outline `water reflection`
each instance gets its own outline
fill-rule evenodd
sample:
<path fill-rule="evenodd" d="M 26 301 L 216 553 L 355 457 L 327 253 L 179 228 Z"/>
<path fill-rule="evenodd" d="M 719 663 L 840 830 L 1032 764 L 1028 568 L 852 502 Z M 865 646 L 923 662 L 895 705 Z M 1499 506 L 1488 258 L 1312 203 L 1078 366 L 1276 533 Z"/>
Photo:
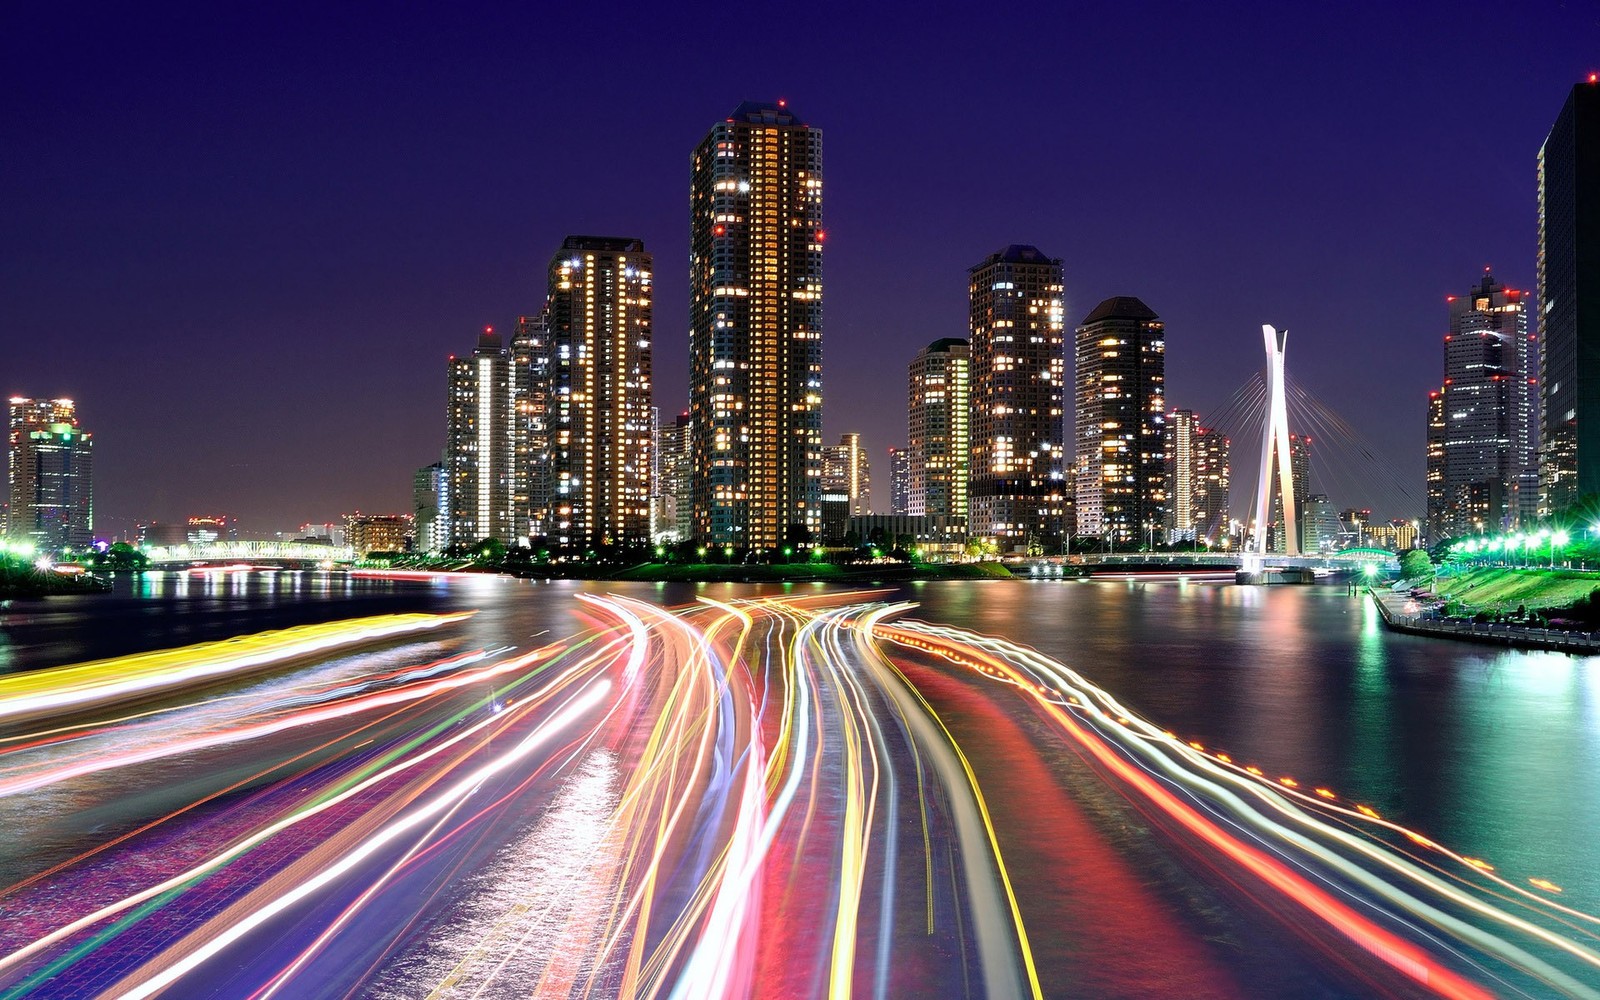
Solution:
<path fill-rule="evenodd" d="M 1542 872 L 1582 906 L 1600 907 L 1600 872 L 1590 863 L 1600 801 L 1600 659 L 1531 653 L 1389 633 L 1369 603 L 1336 587 L 1242 587 L 1206 581 L 1038 581 L 919 582 L 889 595 L 921 603 L 916 616 L 1026 643 L 1080 671 L 1166 729 L 1270 770 L 1338 790 L 1502 868 Z M 824 591 L 825 585 L 629 584 L 471 580 L 429 584 L 352 580 L 344 574 L 147 574 L 119 580 L 114 595 L 19 604 L 0 615 L 0 669 L 15 670 L 194 642 L 303 622 L 404 610 L 482 609 L 471 641 L 573 632 L 580 626 L 574 594 L 616 592 L 667 605 L 751 595 Z"/>

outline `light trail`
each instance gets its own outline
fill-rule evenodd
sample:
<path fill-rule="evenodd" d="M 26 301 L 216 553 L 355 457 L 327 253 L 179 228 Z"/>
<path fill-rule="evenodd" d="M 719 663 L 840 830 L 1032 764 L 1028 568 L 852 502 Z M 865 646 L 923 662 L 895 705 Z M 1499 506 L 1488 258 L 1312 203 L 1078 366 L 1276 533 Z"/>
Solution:
<path fill-rule="evenodd" d="M 1070 787 L 1093 781 L 1118 808 L 1150 820 L 1167 852 L 1198 855 L 1230 891 L 1262 902 L 1242 920 L 1282 922 L 1308 942 L 1298 961 L 1345 992 L 1410 990 L 1473 1000 L 1500 992 L 1598 997 L 1600 922 L 1546 879 L 1497 871 L 1316 782 L 1258 766 L 1164 731 L 1067 666 L 1007 640 L 901 619 L 913 606 L 870 593 L 827 592 L 666 608 L 620 596 L 582 596 L 584 631 L 534 651 L 448 649 L 420 636 L 461 618 L 370 619 L 65 669 L 0 688 L 0 705 L 37 730 L 0 744 L 0 804 L 93 809 L 120 784 L 143 789 L 175 762 L 226 751 L 249 766 L 108 836 L 19 872 L 0 900 L 11 920 L 0 921 L 0 995 L 184 996 L 196 989 L 259 999 L 303 994 L 667 998 L 798 996 L 883 998 L 925 992 L 1011 997 L 1080 991 L 1052 976 L 1054 940 L 1094 914 L 1056 914 L 1025 871 L 1072 866 L 1066 847 L 1014 834 L 1019 802 L 994 791 L 1004 763 L 963 731 L 953 689 L 979 700 L 1051 760 L 1081 760 Z M 155 690 L 173 703 L 92 720 L 81 714 Z M 296 675 L 258 688 L 230 690 L 258 669 L 294 667 Z M 556 821 L 583 845 L 577 854 L 534 835 Z M 374 637 L 402 644 L 380 655 L 350 653 Z M 1078 904 L 1118 908 L 1120 888 Z"/>
<path fill-rule="evenodd" d="M 73 711 L 196 685 L 344 647 L 441 627 L 467 618 L 467 614 L 426 615 L 406 614 L 296 627 L 252 636 L 71 666 L 0 676 L 0 721 Z"/>

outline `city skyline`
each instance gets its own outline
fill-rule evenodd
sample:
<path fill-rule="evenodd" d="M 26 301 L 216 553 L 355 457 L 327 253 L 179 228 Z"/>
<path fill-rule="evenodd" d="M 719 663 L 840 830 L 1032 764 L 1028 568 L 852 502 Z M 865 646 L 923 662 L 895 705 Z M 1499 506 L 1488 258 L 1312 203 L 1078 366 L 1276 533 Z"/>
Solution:
<path fill-rule="evenodd" d="M 894 401 L 871 389 L 935 336 L 964 336 L 960 273 L 977 258 L 1015 240 L 1036 241 L 1064 259 L 1065 315 L 1074 320 L 1107 294 L 1139 294 L 1175 329 L 1169 400 L 1204 417 L 1254 371 L 1254 325 L 1270 320 L 1297 330 L 1296 372 L 1377 442 L 1408 481 L 1422 482 L 1422 403 L 1437 366 L 1438 301 L 1485 262 L 1514 287 L 1533 287 L 1534 157 L 1569 87 L 1592 67 L 1580 39 L 1593 22 L 1574 15 L 1526 15 L 1542 36 L 1536 70 L 1514 81 L 1429 80 L 1465 29 L 1445 26 L 1416 53 L 1413 71 L 1356 69 L 1384 40 L 1329 36 L 1288 59 L 1269 54 L 1272 39 L 1299 32 L 1291 20 L 1247 26 L 1239 40 L 1282 93 L 1252 94 L 1243 75 L 1182 76 L 1221 27 L 1180 17 L 1151 33 L 1143 63 L 1100 84 L 1099 101 L 1061 102 L 1067 83 L 987 113 L 1000 125 L 1051 106 L 1065 137 L 1106 125 L 1144 151 L 1166 144 L 1187 153 L 1184 166 L 1115 172 L 1093 167 L 1062 138 L 1024 137 L 1049 163 L 1023 165 L 1016 192 L 971 197 L 942 212 L 925 195 L 982 175 L 975 159 L 939 145 L 945 128 L 975 128 L 980 94 L 964 96 L 925 73 L 846 101 L 868 66 L 860 53 L 830 42 L 845 71 L 826 81 L 787 61 L 698 70 L 624 130 L 593 126 L 594 154 L 560 175 L 574 186 L 554 200 L 536 164 L 491 171 L 471 198 L 455 197 L 472 226 L 452 231 L 424 196 L 464 162 L 418 159 L 414 175 L 383 170 L 348 149 L 363 94 L 353 70 L 327 63 L 329 104 L 350 135 L 313 116 L 290 153 L 268 154 L 246 176 L 294 201 L 264 199 L 273 214 L 302 220 L 280 229 L 225 200 L 234 139 L 190 130 L 185 115 L 211 107 L 148 63 L 128 67 L 136 121 L 167 124 L 175 140 L 155 146 L 103 118 L 115 95 L 88 78 L 41 89 L 22 56 L 20 90 L 35 106 L 133 153 L 121 165 L 175 203 L 162 229 L 147 228 L 147 198 L 102 174 L 66 134 L 21 129 L 22 156 L 4 168 L 7 187 L 39 195 L 18 199 L 19 266 L 4 278 L 5 329 L 52 331 L 52 338 L 23 337 L 4 372 L 8 394 L 78 397 L 98 435 L 96 524 L 105 534 L 203 509 L 231 510 L 253 532 L 331 518 L 346 510 L 409 510 L 407 471 L 432 461 L 440 399 L 437 360 L 486 324 L 501 329 L 537 306 L 546 251 L 564 232 L 636 232 L 655 252 L 659 272 L 656 406 L 673 413 L 687 401 L 685 246 L 681 191 L 687 152 L 708 121 L 743 99 L 782 94 L 830 131 L 825 440 L 856 429 L 879 462 L 901 441 L 874 428 L 900 424 Z M 1506 126 L 1469 168 L 1431 170 L 1426 141 L 1487 113 Z M 243 96 L 240 135 L 298 120 L 296 99 L 224 76 L 221 91 Z M 452 82 L 425 105 L 431 115 L 502 76 L 452 75 L 431 60 L 419 74 Z M 1384 307 L 1333 301 L 1318 290 L 1330 268 L 1380 290 Z M 494 105 L 463 129 L 516 146 L 510 106 Z M 91 251 L 66 204 L 104 208 Z M 1446 197 L 1486 205 L 1468 225 L 1442 210 Z M 344 437 L 309 433 L 331 422 L 375 446 L 351 454 Z M 1372 367 L 1375 346 L 1400 339 L 1402 363 Z M 918 41 L 955 38 L 957 26 L 927 18 Z M 345 34 L 290 46 L 316 62 Z M 896 115 L 913 89 L 942 114 Z M 522 125 L 560 125 L 559 113 L 521 107 Z M 384 242 L 361 234 L 434 232 L 444 240 Z M 395 37 L 430 52 L 419 25 L 394 24 Z M 55 344 L 71 341 L 89 363 L 68 371 Z M 1379 239 L 1354 234 L 1374 214 L 1393 217 Z M 182 422 L 185 448 L 162 448 L 161 427 Z M 111 44 L 114 24 L 89 24 L 85 45 Z M 392 388 L 386 395 L 352 390 L 359 371 Z M 158 179 L 200 179 L 195 201 Z M 98 289 L 105 309 L 81 316 L 73 306 Z M 1162 246 L 1135 241 L 1135 230 L 1160 222 Z M 1283 210 L 1312 187 L 1322 192 L 1311 209 Z M 203 239 L 209 218 L 242 240 Z M 1164 100 L 1172 111 L 1204 109 L 1198 120 L 1153 113 Z M 1370 155 L 1341 154 L 1338 141 L 1355 136 Z M 247 52 L 276 37 L 268 30 L 241 38 Z M 232 412 L 261 406 L 271 419 L 240 421 Z M 911 43 L 886 55 L 901 64 L 922 50 Z M 1000 56 L 980 45 L 969 64 L 982 67 Z M 207 378 L 177 360 L 196 350 Z M 1110 32 L 1125 23 L 1109 10 L 1098 23 Z M 1270 148 L 1272 178 L 1252 158 Z M 199 36 L 228 26 L 181 25 Z M 355 198 L 327 194 L 357 182 Z M 1394 104 L 1373 115 L 1378 92 Z M 1408 14 L 1386 22 L 1402 33 Z"/>

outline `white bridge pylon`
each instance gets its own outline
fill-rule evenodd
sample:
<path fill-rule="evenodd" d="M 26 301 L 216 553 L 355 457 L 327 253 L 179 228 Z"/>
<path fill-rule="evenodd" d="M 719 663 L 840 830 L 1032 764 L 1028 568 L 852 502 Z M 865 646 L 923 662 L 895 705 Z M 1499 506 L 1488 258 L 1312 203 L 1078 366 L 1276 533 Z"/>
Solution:
<path fill-rule="evenodd" d="M 1262 329 L 1267 357 L 1268 411 L 1261 454 L 1256 503 L 1256 527 L 1252 547 L 1255 555 L 1266 555 L 1268 529 L 1270 525 L 1270 477 L 1275 455 L 1283 512 L 1284 552 L 1288 555 L 1300 555 L 1297 527 L 1298 500 L 1294 491 L 1285 395 L 1285 357 L 1287 330 L 1279 331 L 1270 325 L 1263 325 Z"/>

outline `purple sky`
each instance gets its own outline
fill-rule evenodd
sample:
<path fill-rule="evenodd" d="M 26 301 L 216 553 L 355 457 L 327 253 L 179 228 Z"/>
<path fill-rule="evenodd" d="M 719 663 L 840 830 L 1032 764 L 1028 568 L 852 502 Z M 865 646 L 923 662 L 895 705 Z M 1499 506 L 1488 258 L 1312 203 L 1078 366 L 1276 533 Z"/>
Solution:
<path fill-rule="evenodd" d="M 825 133 L 825 431 L 864 430 L 886 494 L 884 448 L 903 443 L 905 362 L 931 339 L 966 335 L 965 269 L 1007 242 L 1032 243 L 1064 260 L 1069 322 L 1111 294 L 1139 295 L 1167 322 L 1169 402 L 1201 411 L 1221 406 L 1259 364 L 1261 322 L 1290 328 L 1290 373 L 1370 436 L 1421 497 L 1424 393 L 1439 381 L 1446 294 L 1463 292 L 1488 263 L 1510 285 L 1532 288 L 1536 234 L 1535 153 L 1573 83 L 1600 65 L 1600 3 L 1564 4 L 1186 4 L 724 5 L 701 19 L 612 5 L 529 3 L 484 13 L 310 4 L 123 5 L 116 14 L 54 4 L 8 5 L 0 26 L 0 393 L 73 396 L 97 441 L 97 514 L 102 532 L 206 510 L 233 512 L 252 534 L 363 511 L 409 510 L 411 473 L 443 444 L 445 357 L 542 304 L 545 264 L 568 233 L 638 236 L 656 256 L 656 399 L 666 415 L 687 403 L 688 155 L 707 129 L 742 100 L 780 98 Z"/>

